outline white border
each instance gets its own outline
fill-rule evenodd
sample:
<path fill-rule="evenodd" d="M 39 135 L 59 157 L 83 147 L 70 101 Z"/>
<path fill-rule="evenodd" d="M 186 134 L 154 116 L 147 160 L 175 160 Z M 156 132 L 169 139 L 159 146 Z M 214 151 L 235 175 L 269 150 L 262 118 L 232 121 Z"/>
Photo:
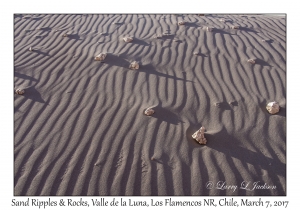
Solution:
<path fill-rule="evenodd" d="M 297 177 L 299 170 L 298 158 L 295 154 L 299 154 L 298 149 L 299 141 L 296 137 L 296 133 L 299 128 L 296 120 L 299 113 L 297 109 L 300 87 L 298 83 L 300 70 L 296 62 L 298 58 L 299 42 L 299 14 L 293 11 L 298 7 L 286 1 L 279 4 L 275 1 L 266 0 L 238 1 L 226 1 L 222 0 L 206 1 L 169 1 L 155 0 L 144 2 L 137 0 L 101 1 L 69 1 L 57 0 L 45 1 L 19 0 L 4 4 L 1 9 L 1 51 L 0 49 L 1 57 L 0 73 L 1 97 L 1 142 L 0 152 L 1 158 L 1 177 L 0 206 L 4 209 L 12 209 L 17 207 L 11 207 L 11 200 L 14 198 L 13 193 L 13 91 L 13 14 L 16 13 L 197 13 L 230 13 L 253 13 L 257 14 L 264 13 L 287 13 L 287 123 L 287 196 L 279 197 L 263 197 L 263 201 L 289 200 L 288 208 L 298 207 L 298 194 L 299 184 Z M 204 199 L 204 197 L 192 196 L 194 197 L 173 197 L 177 200 L 193 200 Z M 147 200 L 150 202 L 151 197 L 131 197 L 135 200 Z M 73 198 L 71 197 L 50 197 L 54 200 Z M 245 197 L 252 200 L 258 199 L 258 197 Z M 156 199 L 164 199 L 169 197 L 153 197 Z M 70 209 L 65 207 L 57 207 L 54 209 Z M 217 201 L 223 197 L 213 197 Z M 239 200 L 243 197 L 234 197 L 235 200 Z M 95 197 L 83 197 L 87 200 Z M 19 199 L 26 199 L 26 197 L 16 197 Z M 178 209 L 183 207 L 172 207 L 172 209 Z M 47 197 L 41 197 L 42 200 L 47 200 Z M 98 209 L 102 207 L 89 208 L 90 209 Z M 248 208 L 247 209 L 256 209 L 260 207 Z M 110 200 L 113 197 L 105 197 Z M 155 207 L 160 209 L 167 207 Z M 227 209 L 233 207 L 221 207 Z M 128 200 L 130 197 L 123 197 Z M 133 209 L 129 207 L 125 209 Z"/>

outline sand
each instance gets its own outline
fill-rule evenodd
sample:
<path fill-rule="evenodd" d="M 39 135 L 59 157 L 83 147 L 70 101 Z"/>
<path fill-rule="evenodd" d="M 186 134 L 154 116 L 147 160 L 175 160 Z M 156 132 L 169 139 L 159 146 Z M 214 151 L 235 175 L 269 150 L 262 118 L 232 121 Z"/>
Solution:
<path fill-rule="evenodd" d="M 31 15 L 14 14 L 14 89 L 25 89 L 24 95 L 14 95 L 14 196 L 46 195 L 81 195 L 129 195 L 286 195 L 286 16 L 242 15 L 211 15 L 199 16 L 195 14 L 124 15 L 104 14 L 70 15 L 47 14 Z M 205 127 L 206 146 L 199 144 L 191 137 L 201 126 Z M 280 112 L 273 116 L 266 111 L 266 103 L 276 101 L 280 104 Z M 139 62 L 139 69 L 133 71 L 128 67 L 133 60 Z M 155 112 L 151 117 L 142 113 L 150 106 Z M 103 61 L 97 61 L 93 58 L 101 53 L 107 54 Z M 124 37 L 133 37 L 133 42 L 124 42 Z M 247 63 L 248 59 L 255 59 L 255 64 Z M 185 21 L 184 25 L 177 25 L 181 21 Z M 236 30 L 231 26 L 240 26 Z M 207 27 L 214 29 L 207 32 Z"/>

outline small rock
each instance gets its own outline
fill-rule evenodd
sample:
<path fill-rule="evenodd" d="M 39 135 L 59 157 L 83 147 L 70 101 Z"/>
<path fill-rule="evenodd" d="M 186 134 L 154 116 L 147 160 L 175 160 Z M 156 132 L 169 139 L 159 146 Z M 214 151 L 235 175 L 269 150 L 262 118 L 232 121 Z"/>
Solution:
<path fill-rule="evenodd" d="M 159 39 L 163 37 L 163 35 L 161 34 L 155 34 L 154 37 L 155 38 Z"/>
<path fill-rule="evenodd" d="M 274 101 L 275 102 L 271 102 L 267 104 L 266 108 L 270 114 L 275 114 L 279 112 L 280 108 L 279 103 Z"/>
<path fill-rule="evenodd" d="M 214 30 L 213 29 L 212 27 L 208 27 L 207 26 L 206 31 L 210 32 Z"/>
<path fill-rule="evenodd" d="M 106 57 L 107 54 L 105 53 L 101 53 L 95 57 L 94 60 L 99 61 L 103 61 Z"/>
<path fill-rule="evenodd" d="M 138 62 L 134 61 L 130 64 L 129 68 L 133 70 L 138 70 L 139 69 L 139 65 Z"/>
<path fill-rule="evenodd" d="M 144 112 L 145 115 L 149 116 L 153 115 L 155 111 L 151 108 L 149 108 L 151 107 L 147 108 Z"/>
<path fill-rule="evenodd" d="M 220 108 L 221 104 L 221 103 L 218 102 L 214 104 L 216 107 Z"/>
<path fill-rule="evenodd" d="M 29 47 L 29 51 L 31 51 L 32 53 L 33 49 L 32 47 L 31 47 Z"/>
<path fill-rule="evenodd" d="M 178 22 L 179 27 L 181 25 L 183 25 L 187 22 L 183 21 L 179 21 L 181 22 Z"/>
<path fill-rule="evenodd" d="M 26 92 L 25 91 L 24 89 L 17 89 L 15 92 L 17 93 L 15 94 L 22 95 Z"/>
<path fill-rule="evenodd" d="M 250 59 L 246 62 L 253 64 L 255 64 L 255 59 Z"/>
<path fill-rule="evenodd" d="M 207 143 L 207 141 L 204 135 L 205 128 L 202 126 L 201 128 L 192 135 L 192 138 L 196 140 L 199 144 L 203 144 L 203 145 Z"/>
<path fill-rule="evenodd" d="M 66 37 L 70 36 L 66 33 L 61 36 Z"/>
<path fill-rule="evenodd" d="M 195 52 L 192 54 L 196 55 L 199 55 L 199 52 Z"/>
<path fill-rule="evenodd" d="M 122 39 L 126 42 L 132 42 L 133 40 L 133 38 L 131 37 L 126 37 Z"/>
<path fill-rule="evenodd" d="M 239 26 L 235 25 L 236 26 L 231 26 L 231 29 L 239 29 Z"/>

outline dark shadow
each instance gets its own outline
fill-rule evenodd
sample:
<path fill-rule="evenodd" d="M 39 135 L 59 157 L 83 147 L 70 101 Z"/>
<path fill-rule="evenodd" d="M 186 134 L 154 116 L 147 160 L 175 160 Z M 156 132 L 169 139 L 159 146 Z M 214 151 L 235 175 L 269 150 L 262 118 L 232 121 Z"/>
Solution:
<path fill-rule="evenodd" d="M 226 102 L 216 102 L 214 105 L 218 108 L 225 110 L 232 110 L 231 106 Z"/>
<path fill-rule="evenodd" d="M 197 22 L 189 22 L 185 23 L 185 26 L 188 27 L 195 27 L 193 28 L 201 27 L 197 24 L 195 23 Z"/>
<path fill-rule="evenodd" d="M 172 41 L 176 43 L 183 43 L 183 41 L 179 40 L 176 39 L 176 40 L 173 39 Z"/>
<path fill-rule="evenodd" d="M 49 27 L 41 27 L 39 28 L 38 29 L 38 30 L 43 31 L 51 31 L 51 28 Z"/>
<path fill-rule="evenodd" d="M 14 76 L 24 79 L 32 81 L 36 81 L 34 82 L 38 81 L 38 80 L 30 76 L 27 76 L 27 75 L 16 72 L 14 72 Z"/>
<path fill-rule="evenodd" d="M 171 111 L 159 105 L 151 108 L 156 112 L 150 117 L 156 118 L 159 121 L 164 121 L 168 123 L 177 125 L 179 122 L 183 123 L 177 115 Z M 159 122 L 158 122 L 159 124 L 161 123 Z M 145 111 L 144 109 L 143 112 Z"/>
<path fill-rule="evenodd" d="M 261 59 L 257 58 L 256 60 L 255 58 L 255 64 L 261 65 L 264 66 L 272 66 L 270 64 L 265 61 Z"/>
<path fill-rule="evenodd" d="M 129 44 L 133 43 L 131 44 L 136 44 L 144 46 L 150 46 L 150 44 L 140 39 L 135 39 L 130 43 Z"/>
<path fill-rule="evenodd" d="M 36 36 L 35 37 L 40 39 L 44 37 L 40 35 L 38 35 Z"/>
<path fill-rule="evenodd" d="M 25 94 L 23 95 L 22 96 L 35 102 L 44 103 L 46 103 L 43 99 L 40 93 L 33 87 L 30 87 L 25 89 Z"/>
<path fill-rule="evenodd" d="M 180 81 L 192 82 L 192 81 L 184 79 L 186 78 L 181 78 L 174 76 L 173 76 L 166 74 L 156 71 L 156 70 L 153 65 L 149 64 L 148 65 L 140 66 L 139 72 L 143 72 L 147 74 L 152 74 L 158 76 L 165 77 L 169 79 L 182 80 Z"/>
<path fill-rule="evenodd" d="M 238 102 L 236 101 L 232 101 L 228 103 L 232 106 L 238 106 Z"/>
<path fill-rule="evenodd" d="M 115 22 L 112 24 L 120 26 L 124 24 L 123 22 Z"/>
<path fill-rule="evenodd" d="M 234 22 L 230 19 L 225 19 L 224 23 L 232 23 Z"/>
<path fill-rule="evenodd" d="M 44 52 L 40 50 L 33 49 L 33 53 L 38 53 L 36 54 L 47 56 L 51 56 L 46 52 Z"/>
<path fill-rule="evenodd" d="M 106 63 L 107 64 L 110 66 L 117 66 L 129 69 L 130 62 L 125 59 L 126 57 L 127 56 L 120 55 L 118 56 L 113 54 L 107 53 L 107 55 L 105 59 L 102 63 Z"/>
<path fill-rule="evenodd" d="M 239 27 L 239 30 L 242 30 L 248 32 L 252 32 L 257 34 L 258 32 L 252 29 L 244 27 Z"/>
<path fill-rule="evenodd" d="M 77 34 L 68 34 L 68 38 L 67 36 L 66 38 L 78 40 L 83 40 L 79 38 L 81 37 Z"/>
<path fill-rule="evenodd" d="M 266 40 L 264 41 L 270 44 L 274 42 L 274 40 L 270 39 L 268 40 Z"/>
<path fill-rule="evenodd" d="M 168 33 L 165 33 L 160 36 L 156 37 L 157 39 L 164 40 L 173 40 L 175 36 L 176 35 L 171 34 L 167 32 Z"/>
<path fill-rule="evenodd" d="M 276 114 L 283 117 L 286 117 L 286 108 L 284 107 L 280 107 L 279 112 Z"/>

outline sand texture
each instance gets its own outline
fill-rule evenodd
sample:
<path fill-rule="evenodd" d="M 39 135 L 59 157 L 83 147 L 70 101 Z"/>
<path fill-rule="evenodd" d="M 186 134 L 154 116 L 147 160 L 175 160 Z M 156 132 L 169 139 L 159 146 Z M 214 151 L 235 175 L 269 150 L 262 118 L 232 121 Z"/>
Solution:
<path fill-rule="evenodd" d="M 50 14 L 28 15 L 14 14 L 14 89 L 24 89 L 24 95 L 14 94 L 14 195 L 205 195 L 286 195 L 286 17 L 278 16 L 248 15 L 209 15 L 201 16 L 194 14 L 177 15 L 109 14 L 66 15 Z M 201 126 L 205 127 L 206 145 L 200 145 L 191 137 Z M 272 116 L 266 109 L 266 104 L 273 101 L 279 102 L 280 112 Z M 148 117 L 143 112 L 150 107 L 156 112 Z M 139 65 L 138 69 L 128 68 L 134 60 Z M 101 53 L 105 54 L 104 59 L 94 60 Z M 133 38 L 129 43 L 123 40 L 127 37 Z M 248 63 L 248 59 L 255 59 L 255 64 Z M 254 188 L 255 183 L 266 187 Z"/>

